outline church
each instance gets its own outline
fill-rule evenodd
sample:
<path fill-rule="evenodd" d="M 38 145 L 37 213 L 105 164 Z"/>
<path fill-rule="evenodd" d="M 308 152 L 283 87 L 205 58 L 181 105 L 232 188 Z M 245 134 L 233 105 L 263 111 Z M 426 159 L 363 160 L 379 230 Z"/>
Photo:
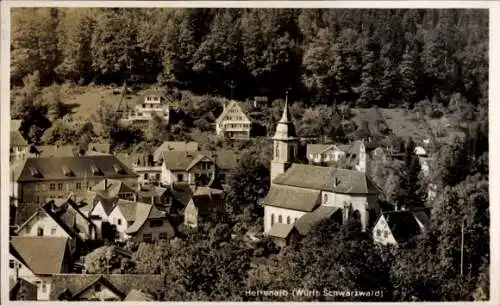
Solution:
<path fill-rule="evenodd" d="M 285 235 L 295 228 L 300 232 L 306 222 L 310 228 L 316 223 L 335 214 L 340 215 L 344 223 L 350 218 L 355 218 L 360 223 L 362 232 L 372 227 L 380 215 L 380 209 L 377 198 L 380 193 L 380 189 L 370 178 L 367 173 L 367 158 L 366 149 L 363 143 L 359 146 L 358 163 L 355 170 L 342 169 L 338 168 L 294 163 L 297 158 L 299 142 L 293 122 L 289 113 L 288 102 L 286 100 L 281 119 L 278 123 L 273 140 L 273 158 L 271 162 L 270 176 L 271 184 L 269 192 L 262 202 L 264 207 L 264 234 L 274 236 L 273 232 L 279 230 L 281 235 Z"/>

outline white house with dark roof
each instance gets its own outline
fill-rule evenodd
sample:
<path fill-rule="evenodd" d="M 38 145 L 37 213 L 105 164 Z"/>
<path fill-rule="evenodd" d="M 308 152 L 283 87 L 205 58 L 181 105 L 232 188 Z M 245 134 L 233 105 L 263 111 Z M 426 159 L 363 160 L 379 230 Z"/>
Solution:
<path fill-rule="evenodd" d="M 126 229 L 125 234 L 132 237 L 136 242 L 150 242 L 173 238 L 175 234 L 174 228 L 169 221 L 168 217 L 165 213 L 158 210 L 154 205 L 142 203 L 137 203 L 136 208 L 136 214 L 135 219 L 132 225 Z"/>
<path fill-rule="evenodd" d="M 429 216 L 425 209 L 417 209 L 413 210 L 399 210 L 383 212 L 377 221 L 372 231 L 374 242 L 383 245 L 391 245 L 396 246 L 409 240 L 421 234 L 423 234 L 428 230 L 430 223 Z"/>
<path fill-rule="evenodd" d="M 344 222 L 349 217 L 354 217 L 360 221 L 362 230 L 365 231 L 381 212 L 377 202 L 377 198 L 380 190 L 366 173 L 367 165 L 366 151 L 362 142 L 359 148 L 357 170 L 351 170 L 311 165 L 293 163 L 297 158 L 298 138 L 288 110 L 288 104 L 286 100 L 282 117 L 278 123 L 274 137 L 273 159 L 271 163 L 271 187 L 263 201 L 264 207 L 264 233 L 269 234 L 276 223 L 285 224 L 294 224 L 303 216 L 312 213 L 320 207 L 330 207 L 343 210 Z"/>
<path fill-rule="evenodd" d="M 225 106 L 223 111 L 220 116 L 216 120 L 216 134 L 221 137 L 241 139 L 246 139 L 250 138 L 251 134 L 252 123 L 250 119 L 237 101 L 232 100 Z"/>
<path fill-rule="evenodd" d="M 9 278 L 16 279 L 21 278 L 32 284 L 37 285 L 37 300 L 49 300 L 51 286 L 52 274 L 65 273 L 70 271 L 71 257 L 66 238 L 58 237 L 40 237 L 36 236 L 22 237 L 15 236 L 10 238 L 9 251 Z"/>

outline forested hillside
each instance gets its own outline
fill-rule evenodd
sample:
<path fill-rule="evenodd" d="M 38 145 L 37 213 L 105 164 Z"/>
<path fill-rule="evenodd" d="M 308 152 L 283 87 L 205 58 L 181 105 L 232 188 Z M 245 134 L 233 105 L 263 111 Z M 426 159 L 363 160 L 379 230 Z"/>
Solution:
<path fill-rule="evenodd" d="M 121 83 L 124 79 L 138 83 L 161 83 L 196 92 L 229 96 L 228 82 L 235 81 L 235 97 L 243 99 L 259 95 L 283 98 L 285 87 L 291 87 L 294 98 L 303 100 L 306 105 L 342 103 L 347 102 L 354 106 L 410 106 L 421 99 L 448 105 L 452 96 L 458 95 L 471 104 L 486 103 L 488 84 L 488 10 L 391 10 L 369 9 L 362 10 L 320 9 L 194 9 L 52 8 L 13 9 L 12 26 L 11 80 L 13 85 L 22 85 L 22 78 L 38 69 L 42 85 L 70 81 L 82 84 L 96 84 Z"/>

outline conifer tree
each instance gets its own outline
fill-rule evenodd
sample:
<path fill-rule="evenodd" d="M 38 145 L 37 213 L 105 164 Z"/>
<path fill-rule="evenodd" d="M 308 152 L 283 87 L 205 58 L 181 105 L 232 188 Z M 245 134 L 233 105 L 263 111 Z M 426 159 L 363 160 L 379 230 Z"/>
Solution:
<path fill-rule="evenodd" d="M 400 89 L 400 93 L 401 97 L 403 103 L 410 107 L 414 105 L 417 101 L 417 92 L 416 59 L 411 51 L 407 48 L 404 54 L 401 62 L 399 66 Z"/>

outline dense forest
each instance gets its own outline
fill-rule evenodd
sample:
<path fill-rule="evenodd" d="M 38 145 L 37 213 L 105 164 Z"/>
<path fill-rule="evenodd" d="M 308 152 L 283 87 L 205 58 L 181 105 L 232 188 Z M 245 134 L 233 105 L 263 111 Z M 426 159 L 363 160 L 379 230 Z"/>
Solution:
<path fill-rule="evenodd" d="M 490 246 L 489 242 L 488 53 L 488 10 L 288 9 L 143 9 L 99 8 L 57 9 L 25 8 L 12 10 L 11 83 L 16 92 L 11 116 L 24 119 L 23 133 L 33 143 L 88 143 L 94 134 L 92 124 L 98 122 L 105 126 L 104 138 L 134 146 L 141 141 L 196 140 L 206 149 L 228 148 L 227 140 L 215 138 L 208 127 L 222 108 L 218 100 L 232 96 L 242 100 L 264 95 L 273 100 L 283 99 L 285 90 L 291 88 L 291 113 L 302 137 L 328 136 L 336 142 L 345 141 L 344 129 L 339 127 L 353 108 L 405 108 L 431 116 L 435 108 L 443 109 L 440 116 L 456 113 L 465 135 L 434 147 L 431 151 L 430 176 L 422 179 L 412 140 L 400 139 L 404 160 L 398 164 L 392 160 L 371 162 L 373 179 L 384 191 L 383 202 L 394 204 L 423 205 L 432 208 L 430 229 L 426 234 L 390 249 L 374 246 L 370 234 L 359 234 L 323 221 L 307 237 L 279 252 L 266 237 L 250 250 L 241 238 L 231 238 L 233 233 L 262 230 L 262 208 L 258 201 L 268 192 L 271 145 L 264 137 L 230 145 L 242 155 L 239 164 L 228 177 L 229 191 L 226 202 L 229 218 L 207 226 L 172 243 L 133 245 L 140 255 L 134 264 L 116 262 L 118 272 L 163 274 L 166 280 L 162 300 L 293 300 L 244 296 L 245 290 L 272 289 L 321 289 L 327 285 L 340 290 L 383 290 L 383 296 L 365 300 L 381 301 L 445 301 L 489 299 Z M 70 82 L 83 91 L 89 85 L 121 85 L 125 81 L 130 85 L 158 84 L 188 92 L 190 97 L 182 109 L 182 119 L 168 126 L 154 121 L 147 130 L 127 130 L 117 125 L 115 109 L 103 106 L 95 121 L 77 122 L 67 117 L 60 94 Z M 283 102 L 279 101 L 262 109 L 262 121 L 271 132 L 282 113 Z M 373 135 L 362 123 L 354 132 L 353 140 Z M 428 199 L 422 189 L 433 183 L 438 196 L 433 200 Z M 360 301 L 355 296 L 335 300 Z M 316 299 L 305 297 L 294 301 Z"/>
<path fill-rule="evenodd" d="M 241 99 L 265 94 L 272 99 L 283 97 L 285 88 L 292 88 L 292 95 L 310 105 L 347 103 L 358 106 L 411 106 L 418 101 L 425 100 L 448 105 L 452 97 L 458 94 L 473 105 L 486 102 L 488 87 L 488 10 L 330 9 L 195 9 L 54 8 L 50 9 L 25 8 L 12 10 L 11 79 L 13 85 L 22 85 L 23 77 L 38 70 L 42 86 L 70 81 L 81 84 L 137 83 L 159 83 L 200 93 L 207 93 L 230 97 L 229 83 L 235 84 L 234 97 Z"/>

